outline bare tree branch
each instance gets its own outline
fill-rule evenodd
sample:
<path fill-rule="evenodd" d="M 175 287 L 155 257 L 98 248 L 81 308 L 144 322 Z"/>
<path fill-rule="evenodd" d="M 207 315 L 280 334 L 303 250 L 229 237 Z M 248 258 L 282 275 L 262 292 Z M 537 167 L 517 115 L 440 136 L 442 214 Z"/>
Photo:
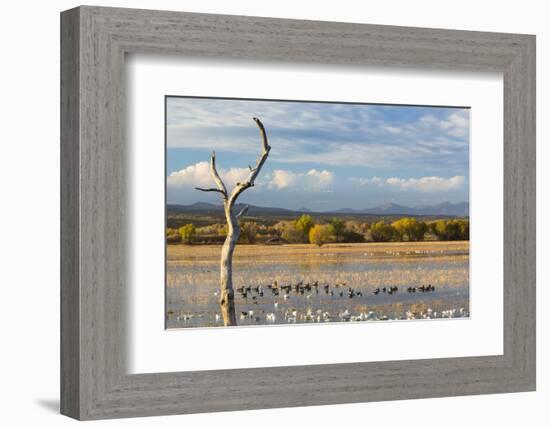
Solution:
<path fill-rule="evenodd" d="M 253 119 L 256 123 L 260 130 L 263 146 L 263 152 L 265 153 L 270 151 L 271 147 L 269 146 L 267 137 L 263 123 L 257 117 L 253 117 Z"/>
<path fill-rule="evenodd" d="M 245 181 L 237 183 L 229 198 L 230 204 L 234 203 L 239 195 L 245 190 L 250 187 L 254 186 L 255 180 L 259 173 L 268 156 L 269 152 L 271 148 L 268 143 L 267 135 L 266 134 L 265 129 L 262 123 L 258 118 L 254 117 L 253 119 L 256 123 L 260 131 L 262 142 L 262 153 L 256 164 L 253 168 L 249 166 L 250 172 L 248 176 Z"/>
<path fill-rule="evenodd" d="M 212 151 L 210 166 L 210 168 L 211 174 L 219 190 L 224 196 L 224 198 L 227 198 L 227 190 L 221 178 L 220 177 L 216 168 L 215 155 L 215 151 Z"/>
<path fill-rule="evenodd" d="M 221 190 L 217 188 L 205 188 L 195 187 L 195 189 L 200 191 L 207 192 L 218 192 L 225 196 L 225 193 Z"/>
<path fill-rule="evenodd" d="M 240 218 L 248 211 L 249 207 L 248 205 L 245 205 L 237 215 L 237 218 Z"/>

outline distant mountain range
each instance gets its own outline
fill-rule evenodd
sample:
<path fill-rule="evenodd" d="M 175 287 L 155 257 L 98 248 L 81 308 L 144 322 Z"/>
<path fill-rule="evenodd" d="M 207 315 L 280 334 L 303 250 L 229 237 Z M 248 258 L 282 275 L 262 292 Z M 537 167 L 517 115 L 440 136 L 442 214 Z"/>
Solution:
<path fill-rule="evenodd" d="M 248 213 L 251 215 L 280 215 L 287 216 L 302 213 L 322 214 L 324 215 L 332 213 L 337 214 L 392 215 L 442 216 L 460 217 L 469 216 L 469 203 L 465 202 L 454 203 L 446 202 L 434 205 L 426 205 L 410 207 L 393 203 L 384 204 L 373 208 L 357 209 L 345 208 L 334 211 L 328 211 L 316 212 L 304 207 L 295 210 L 272 207 L 265 207 L 249 205 Z M 223 206 L 204 202 L 197 202 L 189 205 L 169 204 L 166 209 L 171 213 L 209 213 L 214 214 L 223 212 Z M 246 205 L 243 204 L 237 204 L 235 209 L 239 210 Z"/>
<path fill-rule="evenodd" d="M 359 210 L 349 209 L 341 209 L 337 212 L 344 213 L 357 213 L 381 215 L 433 215 L 456 216 L 469 216 L 469 203 L 465 202 L 454 203 L 444 202 L 436 205 L 425 205 L 412 207 L 391 203 L 384 204 L 376 207 Z"/>

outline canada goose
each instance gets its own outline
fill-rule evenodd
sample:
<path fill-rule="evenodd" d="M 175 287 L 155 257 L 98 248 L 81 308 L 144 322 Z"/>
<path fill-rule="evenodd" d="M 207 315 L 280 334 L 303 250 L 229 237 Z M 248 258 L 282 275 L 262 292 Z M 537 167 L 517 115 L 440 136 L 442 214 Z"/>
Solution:
<path fill-rule="evenodd" d="M 374 295 L 378 295 L 380 292 L 380 288 L 376 288 L 378 289 L 375 289 L 373 293 Z"/>

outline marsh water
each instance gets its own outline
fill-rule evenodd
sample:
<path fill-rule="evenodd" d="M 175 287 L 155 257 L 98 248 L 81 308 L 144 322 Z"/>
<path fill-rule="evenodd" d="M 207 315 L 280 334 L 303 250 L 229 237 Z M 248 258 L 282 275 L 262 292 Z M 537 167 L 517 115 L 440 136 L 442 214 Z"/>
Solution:
<path fill-rule="evenodd" d="M 233 265 L 233 277 L 238 325 L 262 325 L 353 321 L 402 320 L 469 317 L 469 242 L 406 242 L 400 243 L 335 244 L 318 247 L 311 245 L 237 245 Z M 169 245 L 167 252 L 166 293 L 166 328 L 211 327 L 222 326 L 219 304 L 219 259 L 221 247 L 212 245 Z"/>

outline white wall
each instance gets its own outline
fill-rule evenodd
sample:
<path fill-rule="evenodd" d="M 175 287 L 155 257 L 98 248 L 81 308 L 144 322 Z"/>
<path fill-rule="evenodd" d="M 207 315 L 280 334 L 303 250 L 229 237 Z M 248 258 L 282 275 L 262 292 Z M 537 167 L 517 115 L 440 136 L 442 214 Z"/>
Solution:
<path fill-rule="evenodd" d="M 66 425 L 72 421 L 57 414 L 59 373 L 59 290 L 59 11 L 76 6 L 79 2 L 58 0 L 47 2 L 3 2 L 0 28 L 2 44 L 0 91 L 0 190 L 1 257 L 0 312 L 2 329 L 0 357 L 4 372 L 0 376 L 1 409 L 0 416 L 3 425 Z M 448 2 L 415 0 L 363 2 L 350 0 L 326 1 L 193 0 L 185 1 L 112 1 L 95 1 L 99 5 L 310 19 L 537 34 L 538 76 L 538 219 L 548 218 L 550 214 L 547 188 L 549 148 L 541 143 L 549 138 L 549 125 L 543 122 L 550 114 L 548 83 L 550 72 L 550 29 L 543 1 L 472 1 Z M 429 425 L 461 426 L 488 422 L 498 426 L 547 425 L 550 417 L 547 406 L 550 401 L 550 371 L 543 359 L 548 357 L 550 337 L 548 333 L 549 312 L 543 312 L 542 307 L 549 302 L 549 294 L 543 285 L 550 277 L 542 264 L 550 255 L 548 225 L 539 220 L 538 315 L 538 393 L 528 393 L 286 409 L 111 421 L 110 425 L 219 425 L 280 425 L 312 424 L 319 426 L 349 425 L 406 426 Z"/>

